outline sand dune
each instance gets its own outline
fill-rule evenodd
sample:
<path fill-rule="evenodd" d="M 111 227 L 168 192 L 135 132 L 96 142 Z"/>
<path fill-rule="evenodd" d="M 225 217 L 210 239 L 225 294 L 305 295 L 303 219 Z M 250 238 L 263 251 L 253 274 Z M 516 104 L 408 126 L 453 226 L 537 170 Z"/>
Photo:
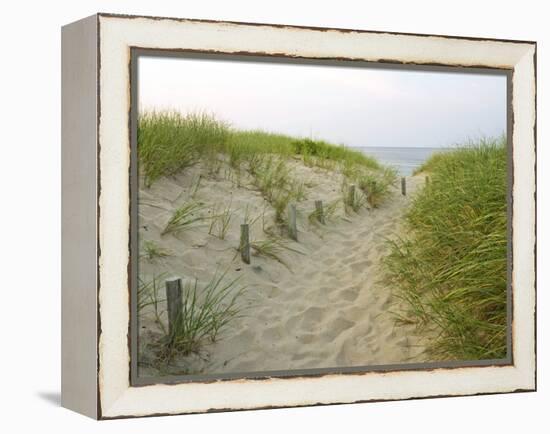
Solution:
<path fill-rule="evenodd" d="M 150 261 L 145 258 L 140 259 L 140 276 L 144 281 L 162 273 L 207 282 L 216 269 L 227 270 L 227 278 L 241 276 L 239 281 L 248 287 L 240 303 L 245 308 L 243 317 L 234 319 L 222 333 L 218 342 L 203 346 L 198 353 L 178 358 L 166 372 L 174 374 L 188 372 L 205 374 L 375 365 L 423 361 L 422 348 L 410 327 L 396 326 L 390 311 L 399 307 L 391 289 L 381 283 L 381 260 L 386 253 L 385 239 L 398 231 L 402 215 L 415 190 L 423 181 L 412 176 L 407 179 L 408 195 L 404 198 L 398 189 L 377 209 L 364 209 L 356 214 L 345 215 L 341 203 L 334 218 L 325 225 L 312 224 L 308 219 L 317 198 L 327 203 L 341 198 L 342 176 L 337 173 L 292 162 L 293 174 L 304 182 L 307 199 L 297 203 L 299 240 L 288 245 L 297 252 L 286 250 L 280 255 L 285 265 L 273 259 L 253 255 L 250 265 L 244 264 L 235 249 L 239 244 L 239 228 L 246 212 L 253 216 L 260 216 L 265 209 L 264 224 L 273 224 L 273 212 L 261 195 L 244 175 L 240 180 L 240 188 L 225 165 L 216 177 L 204 176 L 205 168 L 197 165 L 172 178 L 162 178 L 149 188 L 141 187 L 139 194 L 140 241 L 150 240 L 170 252 L 171 256 Z M 202 172 L 200 184 L 193 198 L 207 206 L 202 212 L 207 216 L 214 204 L 230 205 L 234 212 L 226 238 L 222 240 L 208 234 L 208 222 L 179 234 L 160 234 L 175 208 L 190 199 Z M 155 338 L 156 326 L 150 313 L 146 310 L 142 319 L 140 339 L 143 343 Z M 251 240 L 266 240 L 261 217 L 251 227 Z M 145 367 L 141 372 L 144 376 L 155 372 Z M 147 362 L 148 354 L 142 354 L 143 362 Z"/>

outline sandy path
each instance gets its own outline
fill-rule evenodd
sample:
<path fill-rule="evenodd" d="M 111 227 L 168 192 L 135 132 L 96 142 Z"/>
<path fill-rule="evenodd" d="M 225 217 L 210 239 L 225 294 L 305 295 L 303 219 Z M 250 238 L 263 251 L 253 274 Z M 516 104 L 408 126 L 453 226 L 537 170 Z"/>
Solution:
<path fill-rule="evenodd" d="M 331 200 L 340 196 L 340 178 L 334 174 L 327 176 L 327 172 L 296 165 L 294 173 L 308 183 L 307 200 L 299 203 L 299 242 L 291 245 L 305 254 L 286 252 L 281 256 L 291 269 L 271 259 L 253 256 L 251 265 L 242 264 L 233 247 L 238 245 L 238 229 L 244 206 L 257 212 L 265 206 L 260 194 L 245 185 L 238 189 L 232 182 L 222 179 L 204 180 L 196 196 L 207 203 L 230 202 L 237 210 L 227 238 L 220 240 L 208 234 L 207 228 L 198 228 L 177 236 L 160 236 L 160 231 L 173 209 L 187 197 L 200 168 L 195 168 L 173 179 L 163 179 L 140 193 L 140 238 L 157 241 L 173 255 L 155 263 L 140 261 L 140 274 L 145 277 L 164 272 L 206 281 L 217 267 L 229 267 L 228 276 L 239 276 L 248 287 L 246 298 L 242 302 L 246 315 L 232 322 L 216 343 L 205 346 L 199 353 L 176 361 L 171 374 L 189 366 L 194 373 L 225 373 L 373 365 L 422 361 L 422 350 L 410 327 L 396 326 L 389 311 L 397 306 L 391 290 L 381 283 L 381 260 L 388 251 L 384 241 L 398 230 L 402 215 L 416 189 L 424 181 L 413 177 L 407 178 L 408 196 L 402 196 L 396 187 L 390 198 L 379 208 L 340 218 L 322 227 L 311 227 L 306 217 L 316 198 Z M 252 239 L 262 239 L 261 222 L 252 228 Z M 154 328 L 154 324 L 143 320 L 144 340 L 146 330 Z"/>

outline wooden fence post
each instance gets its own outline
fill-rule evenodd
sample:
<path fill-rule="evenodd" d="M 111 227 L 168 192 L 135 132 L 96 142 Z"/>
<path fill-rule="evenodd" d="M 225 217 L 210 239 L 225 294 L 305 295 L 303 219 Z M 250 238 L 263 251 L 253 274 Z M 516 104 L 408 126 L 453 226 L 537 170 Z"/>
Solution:
<path fill-rule="evenodd" d="M 298 240 L 297 228 L 296 217 L 296 205 L 294 204 L 289 204 L 288 209 L 288 226 L 289 234 L 290 238 L 291 238 L 296 241 Z"/>
<path fill-rule="evenodd" d="M 165 279 L 167 305 L 168 317 L 169 335 L 172 337 L 177 322 L 181 320 L 183 299 L 182 282 L 181 278 L 176 277 Z"/>
<path fill-rule="evenodd" d="M 425 177 L 425 182 L 426 186 L 429 185 L 430 181 L 430 177 L 428 176 Z"/>
<path fill-rule="evenodd" d="M 240 245 L 241 258 L 246 264 L 250 264 L 250 251 L 249 228 L 249 224 L 241 224 Z"/>
<path fill-rule="evenodd" d="M 321 224 L 325 224 L 325 217 L 324 213 L 322 200 L 317 200 L 315 201 L 316 215 L 317 219 Z"/>
<path fill-rule="evenodd" d="M 355 188 L 356 188 L 355 184 L 351 184 L 349 187 L 348 196 L 348 202 L 349 206 L 354 207 L 355 199 Z"/>
<path fill-rule="evenodd" d="M 402 195 L 406 196 L 406 179 L 407 178 L 403 177 L 401 179 L 401 189 Z"/>

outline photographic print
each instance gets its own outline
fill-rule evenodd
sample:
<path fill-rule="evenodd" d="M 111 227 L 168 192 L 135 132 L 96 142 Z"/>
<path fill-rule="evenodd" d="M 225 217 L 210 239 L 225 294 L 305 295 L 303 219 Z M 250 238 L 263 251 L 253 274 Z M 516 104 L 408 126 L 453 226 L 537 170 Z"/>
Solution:
<path fill-rule="evenodd" d="M 420 367 L 448 363 L 510 363 L 509 235 L 509 73 L 497 70 L 390 66 L 341 61 L 326 62 L 272 58 L 158 53 L 142 51 L 134 63 L 133 96 L 135 135 L 135 232 L 133 251 L 137 263 L 135 293 L 137 378 L 157 382 L 165 378 L 194 379 L 359 371 L 389 367 Z"/>
<path fill-rule="evenodd" d="M 536 42 L 497 39 L 106 14 L 97 14 L 62 27 L 62 400 L 63 406 L 98 419 L 150 416 L 536 391 Z"/>

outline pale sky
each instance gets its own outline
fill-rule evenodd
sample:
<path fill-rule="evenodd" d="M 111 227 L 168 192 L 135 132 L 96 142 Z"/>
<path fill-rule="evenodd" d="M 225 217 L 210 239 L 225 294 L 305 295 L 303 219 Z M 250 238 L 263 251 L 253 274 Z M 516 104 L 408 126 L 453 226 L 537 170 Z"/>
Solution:
<path fill-rule="evenodd" d="M 192 111 L 206 111 L 240 129 L 258 129 L 303 137 L 311 137 L 352 146 L 443 147 L 482 137 L 499 136 L 506 132 L 506 77 L 502 75 L 491 75 L 346 67 L 173 58 L 140 57 L 138 87 L 140 109 L 174 109 L 184 113 Z"/>

